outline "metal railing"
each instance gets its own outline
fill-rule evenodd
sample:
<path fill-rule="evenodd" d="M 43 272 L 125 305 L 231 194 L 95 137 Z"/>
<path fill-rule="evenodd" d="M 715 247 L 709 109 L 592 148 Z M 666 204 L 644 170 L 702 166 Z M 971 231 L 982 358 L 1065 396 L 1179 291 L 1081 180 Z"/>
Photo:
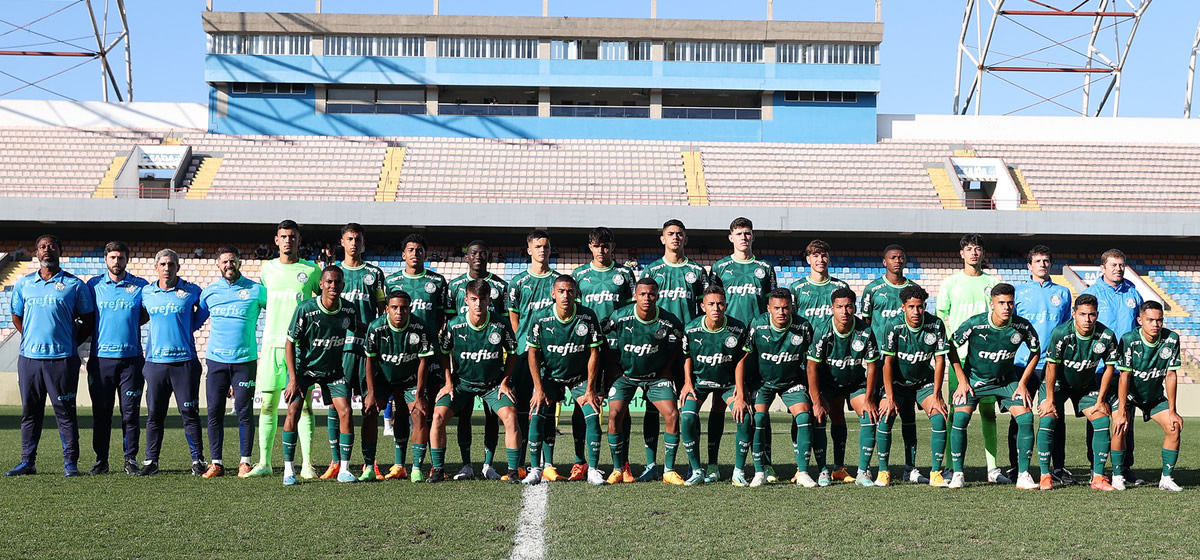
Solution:
<path fill-rule="evenodd" d="M 456 103 L 439 103 L 439 115 L 489 116 L 503 116 L 536 117 L 538 113 L 538 106 L 529 104 L 478 104 Z"/>
<path fill-rule="evenodd" d="M 650 108 L 646 106 L 595 106 L 573 105 L 551 105 L 550 112 L 550 117 L 587 117 L 610 118 L 650 118 Z"/>
<path fill-rule="evenodd" d="M 735 120 L 762 120 L 762 108 L 728 108 L 706 107 L 664 107 L 662 109 L 662 118 L 688 119 Z"/>

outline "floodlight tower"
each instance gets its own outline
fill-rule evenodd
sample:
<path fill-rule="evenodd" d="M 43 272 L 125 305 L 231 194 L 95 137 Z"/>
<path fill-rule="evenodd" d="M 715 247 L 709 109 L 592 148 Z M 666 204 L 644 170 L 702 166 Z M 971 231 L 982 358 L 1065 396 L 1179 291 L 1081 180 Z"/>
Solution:
<path fill-rule="evenodd" d="M 1184 113 L 1184 118 L 1190 118 L 1195 77 L 1195 71 L 1197 55 L 1200 50 L 1200 25 L 1198 25 L 1191 49 L 1189 62 L 1185 102 Z"/>
<path fill-rule="evenodd" d="M 982 92 L 985 81 L 1006 83 L 1036 98 L 1033 103 L 1005 112 L 1011 114 L 1046 103 L 1055 105 L 1072 114 L 1098 117 L 1112 97 L 1112 115 L 1117 116 L 1119 109 L 1121 74 L 1141 20 L 1152 0 L 1068 0 L 1071 5 L 1059 7 L 1061 0 L 967 0 L 959 39 L 953 109 L 955 114 L 967 114 L 973 102 L 975 115 L 982 113 Z M 1083 74 L 1083 84 L 1060 92 L 1061 86 L 1044 77 L 1048 74 Z M 1073 109 L 1057 99 L 1082 90 L 1081 109 Z M 1091 97 L 1092 84 L 1106 82 L 1107 86 L 1094 108 Z M 1113 45 L 1107 52 L 1098 43 L 1099 34 L 1110 30 L 1113 36 Z M 1083 27 L 1071 27 L 1072 22 L 1091 20 L 1090 31 Z M 964 73 L 964 59 L 975 69 Z M 975 44 L 967 42 L 973 29 Z M 1048 83 L 1057 89 L 1047 93 Z M 1021 36 L 1027 32 L 1032 41 Z"/>

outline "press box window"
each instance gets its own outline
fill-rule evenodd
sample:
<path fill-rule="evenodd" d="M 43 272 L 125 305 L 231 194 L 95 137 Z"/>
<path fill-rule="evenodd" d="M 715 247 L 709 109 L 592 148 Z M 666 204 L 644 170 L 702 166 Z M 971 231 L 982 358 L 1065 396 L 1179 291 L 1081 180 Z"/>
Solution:
<path fill-rule="evenodd" d="M 233 83 L 231 89 L 232 94 L 273 94 L 302 95 L 307 93 L 307 84 L 261 83 Z"/>
<path fill-rule="evenodd" d="M 790 91 L 785 92 L 785 101 L 790 102 L 815 103 L 858 103 L 857 92 Z"/>

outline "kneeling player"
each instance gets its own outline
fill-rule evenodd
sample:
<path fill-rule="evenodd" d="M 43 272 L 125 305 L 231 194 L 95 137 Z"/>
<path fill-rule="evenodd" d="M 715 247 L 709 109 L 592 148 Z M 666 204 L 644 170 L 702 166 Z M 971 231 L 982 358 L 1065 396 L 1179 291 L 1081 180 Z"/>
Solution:
<path fill-rule="evenodd" d="M 1108 402 L 1115 365 L 1119 355 L 1118 340 L 1114 332 L 1098 321 L 1098 300 L 1094 295 L 1084 294 L 1076 299 L 1073 311 L 1073 321 L 1060 325 L 1053 330 L 1047 344 L 1045 379 L 1041 388 L 1043 400 L 1037 409 L 1040 417 L 1037 441 L 1038 457 L 1041 470 L 1040 489 L 1051 490 L 1053 483 L 1051 473 L 1051 449 L 1055 434 L 1057 413 L 1068 399 L 1072 401 L 1077 417 L 1085 415 L 1093 428 L 1092 445 L 1093 452 L 1091 488 L 1102 490 L 1115 490 L 1103 476 L 1110 446 L 1110 411 Z M 1105 364 L 1102 380 L 1097 382 L 1095 373 L 1100 363 Z"/>
<path fill-rule="evenodd" d="M 344 284 L 343 270 L 331 264 L 322 270 L 319 285 L 320 296 L 300 302 L 294 313 L 285 348 L 285 357 L 288 373 L 288 383 L 282 395 L 288 407 L 282 434 L 284 457 L 283 485 L 296 485 L 294 458 L 297 439 L 297 424 L 303 408 L 305 396 L 313 385 L 320 384 L 323 393 L 331 396 L 339 421 L 339 455 L 333 459 L 339 461 L 340 469 L 336 479 L 340 482 L 358 482 L 348 468 L 354 440 L 349 388 L 344 377 L 342 355 L 348 330 L 361 332 L 355 310 L 340 297 Z"/>
<path fill-rule="evenodd" d="M 385 314 L 369 324 L 366 340 L 366 368 L 363 410 L 362 444 L 365 461 L 368 465 L 374 465 L 378 430 L 377 421 L 380 412 L 390 398 L 408 405 L 395 407 L 395 431 L 394 463 L 386 479 L 410 478 L 414 482 L 422 481 L 421 468 L 429 437 L 427 420 L 429 411 L 425 383 L 430 358 L 434 354 L 424 325 L 411 314 L 411 296 L 405 291 L 393 291 L 387 297 Z M 410 417 L 411 422 L 413 462 L 411 476 L 405 470 L 403 444 Z M 375 474 L 371 471 L 364 471 L 364 477 Z"/>
<path fill-rule="evenodd" d="M 530 332 L 527 343 L 533 387 L 529 433 L 529 457 L 540 458 L 549 431 L 553 430 L 553 418 L 557 404 L 562 402 L 568 393 L 582 412 L 586 426 L 584 434 L 577 431 L 572 435 L 577 439 L 586 437 L 588 471 L 587 480 L 593 485 L 604 485 L 605 479 L 597 467 L 600 446 L 599 399 L 595 392 L 600 370 L 600 346 L 604 343 L 598 320 L 588 308 L 575 304 L 580 292 L 576 280 L 568 275 L 561 275 L 553 282 L 551 291 L 555 304 L 553 312 L 536 320 Z M 521 482 L 525 484 L 538 484 L 542 479 L 542 469 L 535 466 Z"/>
<path fill-rule="evenodd" d="M 851 288 L 840 288 L 831 293 L 832 315 L 830 326 L 812 345 L 808 353 L 808 371 L 809 389 L 813 404 L 813 414 L 818 424 L 818 440 L 815 445 L 819 451 L 825 447 L 823 426 L 827 405 L 830 416 L 844 414 L 845 403 L 849 402 L 859 419 L 859 455 L 858 470 L 855 481 L 860 486 L 873 486 L 869 466 L 876 442 L 876 423 L 879 418 L 878 400 L 878 370 L 879 350 L 868 324 L 855 317 L 856 297 Z M 881 464 L 879 486 L 887 486 L 890 477 L 885 462 Z M 817 484 L 827 486 L 830 480 L 829 473 L 823 467 Z"/>
<path fill-rule="evenodd" d="M 1129 408 L 1141 409 L 1144 421 L 1155 420 L 1164 430 L 1164 440 L 1162 448 L 1162 475 L 1158 488 L 1177 492 L 1183 489 L 1172 479 L 1173 470 L 1178 459 L 1182 428 L 1182 418 L 1177 414 L 1176 403 L 1177 371 L 1181 365 L 1179 337 L 1177 333 L 1163 327 L 1163 307 L 1156 301 L 1147 301 L 1140 307 L 1138 320 L 1140 328 L 1125 334 L 1121 340 L 1121 354 L 1118 365 L 1120 380 L 1113 419 L 1114 429 L 1112 444 L 1112 457 L 1114 468 L 1124 464 L 1125 444 L 1124 435 L 1132 419 L 1129 414 Z M 1112 486 L 1122 491 L 1125 487 L 1125 476 L 1113 474 Z"/>
<path fill-rule="evenodd" d="M 474 279 L 466 287 L 467 314 L 456 316 L 449 322 L 441 338 L 442 363 L 444 374 L 444 385 L 436 396 L 430 440 L 433 468 L 427 482 L 434 483 L 445 481 L 444 463 L 446 440 L 446 425 L 455 415 L 472 409 L 477 396 L 498 416 L 505 427 L 505 440 L 508 466 L 507 481 L 514 484 L 521 482 L 518 473 L 519 454 L 518 449 L 520 439 L 511 382 L 516 359 L 516 341 L 509 324 L 489 312 L 491 287 L 485 279 Z"/>
<path fill-rule="evenodd" d="M 952 347 L 948 343 L 947 334 L 943 322 L 935 316 L 926 312 L 927 291 L 914 284 L 910 284 L 898 292 L 904 321 L 897 322 L 881 332 L 886 333 L 880 350 L 883 356 L 882 381 L 885 396 L 879 406 L 880 416 L 876 437 L 879 459 L 879 475 L 876 480 L 876 485 L 886 485 L 890 477 L 888 470 L 892 429 L 897 415 L 906 408 L 910 412 L 916 404 L 926 412 L 930 420 L 932 461 L 929 485 L 936 487 L 948 486 L 941 472 L 946 444 L 947 423 L 949 411 L 941 392 L 948 354 L 956 361 Z"/>
<path fill-rule="evenodd" d="M 956 360 L 953 365 L 959 383 L 952 396 L 955 409 L 952 423 L 951 448 L 953 473 L 949 488 L 961 488 L 964 484 L 963 463 L 967 440 L 966 431 L 973 413 L 981 397 L 994 396 L 1002 409 L 1010 411 L 1018 425 L 1017 446 L 1018 473 L 1017 488 L 1036 489 L 1040 486 L 1032 478 L 1028 471 L 1033 441 L 1032 397 L 1028 385 L 1037 366 L 1039 346 L 1037 334 L 1030 322 L 1014 313 L 1014 287 L 1001 282 L 991 289 L 990 311 L 978 314 L 963 322 L 953 336 L 951 341 L 958 347 L 967 346 L 967 355 L 961 366 Z M 1024 343 L 1030 352 L 1030 360 L 1019 379 L 1014 375 L 1013 366 L 1016 349 Z"/>
<path fill-rule="evenodd" d="M 736 369 L 744 353 L 746 330 L 744 323 L 726 314 L 727 305 L 724 289 L 716 285 L 710 285 L 704 292 L 701 308 L 702 314 L 686 326 L 683 339 L 684 379 L 681 394 L 681 415 L 680 420 L 683 443 L 692 471 L 685 484 L 690 486 L 707 480 L 705 471 L 701 465 L 698 445 L 700 433 L 699 411 L 710 395 L 715 395 L 732 408 L 737 428 L 737 435 L 733 481 L 745 484 L 744 471 L 745 459 L 751 445 L 752 433 L 752 412 L 749 408 L 744 374 L 738 377 Z"/>

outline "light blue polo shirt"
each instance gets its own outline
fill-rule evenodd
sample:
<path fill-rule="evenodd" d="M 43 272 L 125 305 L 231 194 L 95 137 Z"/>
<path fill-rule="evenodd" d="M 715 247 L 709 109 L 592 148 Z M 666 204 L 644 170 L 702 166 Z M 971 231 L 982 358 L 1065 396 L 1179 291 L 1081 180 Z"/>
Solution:
<path fill-rule="evenodd" d="M 1040 341 L 1049 341 L 1051 334 L 1056 327 L 1072 319 L 1071 309 L 1072 305 L 1070 289 L 1051 281 L 1039 282 L 1031 279 L 1015 286 L 1015 310 L 1017 315 L 1027 320 L 1033 325 Z M 1026 345 L 1021 345 L 1017 350 L 1014 366 L 1024 368 L 1029 362 L 1030 353 Z M 1042 343 L 1040 350 L 1038 369 L 1044 369 L 1044 359 L 1048 344 Z"/>
<path fill-rule="evenodd" d="M 95 302 L 97 317 L 91 352 L 92 356 L 103 358 L 128 358 L 141 356 L 143 349 L 140 341 L 141 293 L 141 288 L 149 283 L 144 279 L 127 273 L 120 281 L 115 282 L 106 274 L 88 279 L 87 284 Z"/>
<path fill-rule="evenodd" d="M 62 359 L 76 354 L 77 348 L 75 319 L 79 316 L 94 313 L 95 305 L 91 293 L 84 282 L 72 274 L 60 269 L 50 280 L 42 280 L 39 270 L 20 278 L 15 286 L 11 300 L 12 315 L 22 318 L 22 334 L 20 356 L 33 359 Z"/>
<path fill-rule="evenodd" d="M 201 293 L 199 303 L 200 309 L 208 314 L 211 322 L 210 333 L 205 355 L 206 359 L 229 364 L 243 363 L 256 360 L 258 356 L 256 334 L 259 315 L 267 304 L 267 292 L 265 287 L 243 275 L 231 283 L 222 278 L 206 286 Z"/>
<path fill-rule="evenodd" d="M 199 329 L 208 316 L 208 312 L 197 308 L 201 291 L 200 287 L 179 277 L 174 287 L 165 290 L 160 288 L 157 281 L 142 288 L 142 306 L 149 314 L 149 334 L 146 347 L 146 360 L 153 363 L 175 363 L 189 361 L 196 358 L 194 332 Z"/>
<path fill-rule="evenodd" d="M 1137 319 L 1143 299 L 1134 284 L 1126 278 L 1115 288 L 1107 283 L 1101 277 L 1082 293 L 1096 296 L 1098 300 L 1098 321 L 1109 327 L 1118 338 L 1123 337 L 1125 333 L 1138 328 Z"/>

